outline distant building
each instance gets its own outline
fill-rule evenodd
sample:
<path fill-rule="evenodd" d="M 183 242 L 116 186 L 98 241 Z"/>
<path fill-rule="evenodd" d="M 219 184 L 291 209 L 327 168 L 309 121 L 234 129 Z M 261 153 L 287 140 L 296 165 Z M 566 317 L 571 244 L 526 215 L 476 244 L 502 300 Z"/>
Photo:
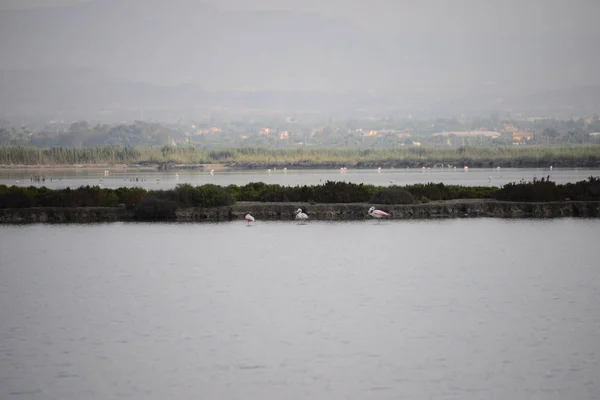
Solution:
<path fill-rule="evenodd" d="M 217 127 L 211 127 L 213 128 L 203 129 L 199 129 L 195 131 L 195 135 L 204 135 L 212 133 L 221 133 L 222 131 L 223 130 Z"/>
<path fill-rule="evenodd" d="M 513 132 L 512 138 L 513 144 L 524 144 L 534 138 L 534 136 L 533 132 L 529 131 L 518 131 L 514 133 Z"/>
<path fill-rule="evenodd" d="M 447 137 L 451 136 L 462 137 L 471 137 L 482 136 L 494 138 L 502 136 L 499 132 L 494 131 L 478 130 L 473 130 L 471 131 L 453 131 L 436 133 L 432 136 L 443 136 Z"/>

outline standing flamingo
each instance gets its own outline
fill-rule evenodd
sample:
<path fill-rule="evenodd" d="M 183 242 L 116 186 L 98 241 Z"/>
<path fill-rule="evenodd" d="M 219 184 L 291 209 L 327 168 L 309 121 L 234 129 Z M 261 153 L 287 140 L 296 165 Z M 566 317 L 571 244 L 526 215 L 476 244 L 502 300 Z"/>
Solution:
<path fill-rule="evenodd" d="M 301 221 L 302 225 L 307 219 L 308 221 L 308 215 L 303 212 L 301 208 L 299 208 L 299 209 L 295 211 L 295 217 L 296 219 Z"/>
<path fill-rule="evenodd" d="M 247 225 L 250 225 L 250 222 L 255 222 L 255 218 L 251 215 L 248 212 L 244 218 L 247 222 Z"/>
<path fill-rule="evenodd" d="M 392 215 L 383 211 L 375 209 L 375 207 L 371 207 L 368 212 L 368 215 L 378 219 L 386 217 L 392 217 Z"/>

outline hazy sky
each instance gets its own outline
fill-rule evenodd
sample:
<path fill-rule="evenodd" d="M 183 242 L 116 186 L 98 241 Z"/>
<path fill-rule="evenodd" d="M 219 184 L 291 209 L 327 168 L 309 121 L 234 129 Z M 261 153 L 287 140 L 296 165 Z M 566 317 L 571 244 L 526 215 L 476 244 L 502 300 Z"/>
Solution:
<path fill-rule="evenodd" d="M 437 87 L 464 87 L 468 90 L 496 84 L 527 88 L 560 87 L 600 83 L 600 53 L 595 49 L 600 41 L 600 0 L 231 0 L 205 0 L 201 2 L 217 10 L 210 18 L 199 11 L 197 0 L 0 0 L 0 10 L 29 9 L 13 18 L 0 19 L 0 45 L 6 57 L 0 60 L 0 68 L 51 67 L 94 67 L 128 78 L 163 84 L 194 81 L 207 87 L 289 89 L 301 88 L 399 90 L 413 84 Z M 257 13 L 268 10 L 286 10 L 285 14 Z M 86 2 L 86 6 L 51 9 Z"/>

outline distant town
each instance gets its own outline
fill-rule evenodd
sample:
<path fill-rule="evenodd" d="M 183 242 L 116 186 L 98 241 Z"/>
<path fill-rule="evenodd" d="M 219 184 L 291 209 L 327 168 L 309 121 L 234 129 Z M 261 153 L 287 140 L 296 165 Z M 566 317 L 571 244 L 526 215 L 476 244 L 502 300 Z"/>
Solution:
<path fill-rule="evenodd" d="M 247 147 L 282 148 L 306 147 L 357 148 L 383 148 L 408 146 L 477 147 L 582 144 L 600 144 L 600 121 L 598 115 L 575 117 L 568 119 L 558 119 L 545 117 L 519 116 L 508 119 L 492 115 L 487 118 L 460 118 L 421 120 L 406 118 L 401 119 L 388 117 L 372 118 L 307 120 L 291 117 L 204 117 L 183 122 L 171 123 L 138 120 L 107 124 L 100 121 L 52 121 L 32 123 L 17 121 L 0 120 L 0 146 L 61 147 L 91 147 L 109 145 L 132 146 L 193 146 L 208 149 Z"/>

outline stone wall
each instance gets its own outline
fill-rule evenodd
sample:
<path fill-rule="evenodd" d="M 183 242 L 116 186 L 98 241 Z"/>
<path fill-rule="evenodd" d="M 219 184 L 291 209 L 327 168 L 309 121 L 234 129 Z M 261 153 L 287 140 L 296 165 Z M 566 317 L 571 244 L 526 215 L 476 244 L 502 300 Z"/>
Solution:
<path fill-rule="evenodd" d="M 424 204 L 377 206 L 376 207 L 392 214 L 394 219 L 464 218 L 481 217 L 508 218 L 545 218 L 578 217 L 595 218 L 600 217 L 600 201 L 586 202 L 559 202 L 537 203 L 505 202 L 490 200 L 453 200 L 455 201 L 433 202 Z M 292 220 L 296 209 L 301 208 L 308 214 L 310 220 L 358 220 L 372 218 L 366 213 L 371 204 L 362 203 L 346 204 L 271 203 L 261 203 L 239 202 L 232 206 L 209 208 L 191 208 L 179 209 L 176 213 L 176 221 L 189 222 L 242 220 L 248 212 L 258 220 Z M 0 209 L 0 223 L 64 223 L 71 222 L 80 223 L 126 221 L 135 220 L 133 213 L 123 208 L 65 208 L 39 207 L 41 208 Z"/>

